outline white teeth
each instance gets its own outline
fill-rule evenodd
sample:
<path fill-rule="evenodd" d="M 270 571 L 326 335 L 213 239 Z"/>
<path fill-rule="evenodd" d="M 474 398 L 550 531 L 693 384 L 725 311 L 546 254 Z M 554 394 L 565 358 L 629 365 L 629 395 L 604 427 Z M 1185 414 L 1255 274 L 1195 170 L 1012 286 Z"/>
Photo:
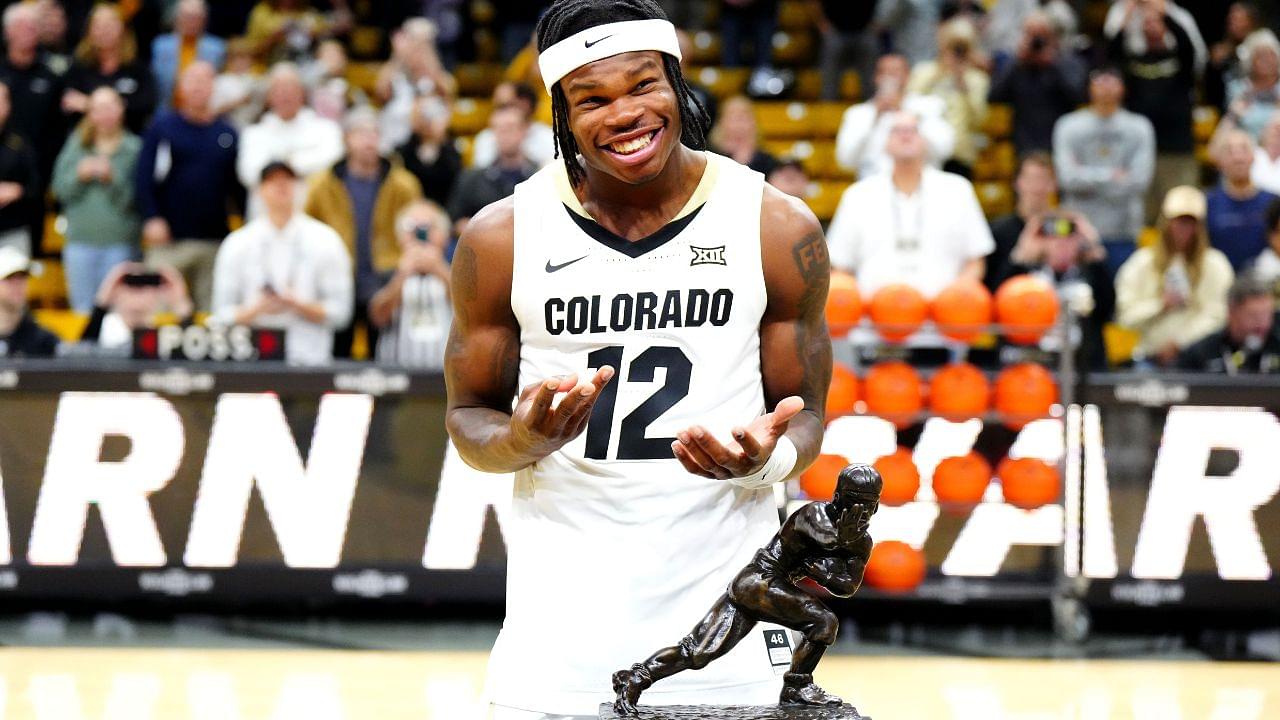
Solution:
<path fill-rule="evenodd" d="M 609 147 L 614 153 L 625 155 L 634 153 L 648 146 L 651 142 L 657 131 L 628 141 L 611 143 Z"/>

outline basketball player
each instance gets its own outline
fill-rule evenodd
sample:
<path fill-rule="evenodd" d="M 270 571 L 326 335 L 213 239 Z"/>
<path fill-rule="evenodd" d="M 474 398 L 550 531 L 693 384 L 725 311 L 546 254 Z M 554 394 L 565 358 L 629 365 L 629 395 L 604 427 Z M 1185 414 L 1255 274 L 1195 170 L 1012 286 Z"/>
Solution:
<path fill-rule="evenodd" d="M 832 502 L 810 502 L 792 515 L 773 538 L 733 580 L 728 589 L 702 621 L 678 645 L 660 650 L 647 660 L 613 674 L 613 684 L 617 696 L 614 706 L 618 714 L 636 716 L 639 694 L 659 680 L 690 669 L 700 669 L 730 651 L 762 620 L 773 621 L 802 632 L 804 636 L 794 655 L 785 679 L 781 702 L 808 705 L 839 705 L 842 701 L 813 683 L 812 673 L 828 646 L 835 641 L 839 619 L 821 602 L 797 585 L 804 579 L 812 580 L 836 597 L 850 597 L 860 586 L 873 543 L 867 529 L 871 517 L 877 510 L 883 482 L 877 470 L 867 465 L 848 466 L 840 473 Z"/>
<path fill-rule="evenodd" d="M 771 486 L 808 466 L 819 452 L 832 357 L 823 312 L 829 277 L 827 249 L 818 222 L 802 203 L 766 186 L 761 176 L 704 149 L 705 115 L 680 74 L 677 33 L 653 0 L 557 0 L 539 22 L 539 68 L 553 100 L 558 160 L 516 188 L 515 195 L 478 213 L 460 241 L 451 272 L 455 318 L 446 354 L 447 426 L 460 455 L 479 471 L 517 472 L 510 519 L 503 529 L 508 552 L 507 615 L 489 662 L 488 693 L 495 719 L 596 717 L 599 703 L 612 701 L 610 674 L 650 649 L 655 638 L 681 636 L 779 526 Z M 649 694 L 656 703 L 771 703 L 781 691 L 762 632 L 752 635 L 713 667 L 675 678 Z"/>

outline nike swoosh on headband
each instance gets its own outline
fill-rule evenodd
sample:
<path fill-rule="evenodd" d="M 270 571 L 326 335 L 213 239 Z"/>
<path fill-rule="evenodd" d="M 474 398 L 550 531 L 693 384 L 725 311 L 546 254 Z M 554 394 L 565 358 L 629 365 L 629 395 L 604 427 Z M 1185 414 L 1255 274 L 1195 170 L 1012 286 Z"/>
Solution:
<path fill-rule="evenodd" d="M 612 35 L 607 35 L 594 41 L 584 41 L 584 48 L 590 48 L 599 43 L 614 36 Z"/>

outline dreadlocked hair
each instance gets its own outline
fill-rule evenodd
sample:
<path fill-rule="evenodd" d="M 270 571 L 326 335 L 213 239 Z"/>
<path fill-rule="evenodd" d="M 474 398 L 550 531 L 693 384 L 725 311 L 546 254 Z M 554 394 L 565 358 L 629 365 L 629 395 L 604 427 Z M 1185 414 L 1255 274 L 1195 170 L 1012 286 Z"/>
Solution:
<path fill-rule="evenodd" d="M 536 34 L 539 53 L 580 31 L 603 24 L 636 20 L 667 19 L 665 13 L 654 0 L 556 0 L 537 23 Z M 681 143 L 695 150 L 705 150 L 710 119 L 705 108 L 689 88 L 676 57 L 662 53 L 663 67 L 676 95 L 682 129 Z M 557 82 L 551 90 L 555 144 L 557 156 L 563 158 L 570 181 L 575 187 L 585 179 L 585 171 L 578 160 L 579 148 L 570 128 L 568 98 Z"/>

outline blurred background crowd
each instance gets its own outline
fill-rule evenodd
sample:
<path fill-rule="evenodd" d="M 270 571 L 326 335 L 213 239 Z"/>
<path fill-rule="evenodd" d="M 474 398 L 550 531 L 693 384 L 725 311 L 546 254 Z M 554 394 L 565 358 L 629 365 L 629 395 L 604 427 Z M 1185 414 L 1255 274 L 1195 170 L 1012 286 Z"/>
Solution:
<path fill-rule="evenodd" d="M 529 0 L 19 0 L 4 3 L 0 83 L 0 357 L 127 352 L 135 330 L 163 323 L 233 323 L 284 330 L 290 362 L 319 365 L 341 357 L 425 369 L 440 368 L 449 325 L 449 263 L 457 238 L 473 215 L 555 158 L 549 102 L 537 73 L 533 28 L 546 3 Z M 855 277 L 861 293 L 904 282 L 929 299 L 958 279 L 971 278 L 994 290 L 1016 274 L 1046 279 L 1080 323 L 1073 337 L 1080 364 L 1093 370 L 1127 366 L 1235 373 L 1280 371 L 1280 329 L 1273 320 L 1280 291 L 1280 68 L 1275 3 L 1133 0 L 671 0 L 662 4 L 682 31 L 685 73 L 713 120 L 712 148 L 764 173 L 773 185 L 806 201 L 828 228 L 833 266 Z"/>

